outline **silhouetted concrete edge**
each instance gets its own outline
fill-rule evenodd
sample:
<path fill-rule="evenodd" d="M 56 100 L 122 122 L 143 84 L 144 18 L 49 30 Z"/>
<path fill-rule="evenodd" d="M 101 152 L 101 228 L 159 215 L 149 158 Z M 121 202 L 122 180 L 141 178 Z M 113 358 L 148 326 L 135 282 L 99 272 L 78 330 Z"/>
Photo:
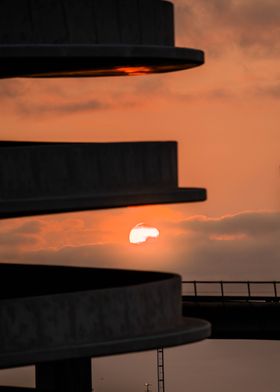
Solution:
<path fill-rule="evenodd" d="M 179 189 L 173 192 L 133 194 L 116 195 L 112 196 L 106 195 L 98 197 L 93 196 L 91 197 L 87 196 L 78 198 L 50 199 L 15 201 L 0 201 L 0 219 L 29 216 L 40 215 L 63 213 L 69 212 L 119 208 L 133 206 L 160 204 L 169 204 L 195 202 L 201 202 L 207 200 L 207 194 L 206 189 L 200 188 L 177 188 Z"/>
<path fill-rule="evenodd" d="M 212 327 L 211 339 L 234 339 L 257 340 L 280 340 L 280 303 L 276 301 L 272 297 L 270 301 L 262 301 L 251 298 L 245 297 L 243 301 L 233 300 L 228 301 L 226 300 L 206 301 L 201 300 L 197 297 L 195 301 L 185 300 L 183 303 L 183 314 L 187 317 L 198 317 L 207 320 L 211 323 Z"/>
<path fill-rule="evenodd" d="M 51 3 L 47 2 L 16 0 L 11 0 L 0 3 L 0 78 L 19 77 L 78 77 L 136 75 L 153 73 L 177 71 L 198 66 L 204 63 L 204 53 L 200 50 L 189 48 L 175 48 L 174 19 L 174 7 L 172 2 L 159 0 L 155 1 L 147 0 L 81 1 L 77 2 L 66 0 Z"/>
<path fill-rule="evenodd" d="M 208 337 L 210 333 L 210 324 L 205 321 L 182 317 L 181 302 L 181 281 L 180 276 L 170 273 L 109 269 L 32 265 L 0 264 L 0 274 L 3 281 L 0 290 L 0 368 L 6 368 L 67 359 L 94 357 L 149 350 L 161 347 L 170 347 L 194 342 Z M 23 287 L 11 287 L 10 283 L 12 279 L 29 283 Z"/>
<path fill-rule="evenodd" d="M 209 322 L 200 319 L 184 318 L 181 327 L 165 332 L 149 336 L 140 336 L 135 338 L 129 339 L 114 340 L 92 345 L 84 345 L 64 347 L 57 349 L 47 349 L 46 351 L 18 352 L 11 354 L 6 354 L 4 362 L 0 357 L 0 368 L 10 368 L 31 365 L 35 363 L 40 363 L 48 361 L 54 361 L 72 358 L 97 357 L 101 357 L 129 353 L 140 352 L 152 350 L 162 347 L 166 348 L 179 346 L 200 341 L 209 337 L 211 333 L 211 326 Z"/>
<path fill-rule="evenodd" d="M 87 143 L 0 142 L 0 218 L 6 218 L 55 213 L 123 207 L 152 204 L 158 204 L 192 202 L 206 200 L 206 190 L 202 188 L 178 188 L 178 182 L 177 143 L 173 141 L 143 142 Z"/>
<path fill-rule="evenodd" d="M 82 46 L 74 45 L 30 45 L 12 46 L 0 45 L 0 57 L 1 61 L 0 70 L 0 78 L 25 77 L 81 77 L 114 76 L 141 75 L 155 73 L 163 73 L 179 71 L 197 67 L 204 64 L 204 51 L 189 48 L 155 47 L 119 46 L 95 46 L 86 45 Z"/>

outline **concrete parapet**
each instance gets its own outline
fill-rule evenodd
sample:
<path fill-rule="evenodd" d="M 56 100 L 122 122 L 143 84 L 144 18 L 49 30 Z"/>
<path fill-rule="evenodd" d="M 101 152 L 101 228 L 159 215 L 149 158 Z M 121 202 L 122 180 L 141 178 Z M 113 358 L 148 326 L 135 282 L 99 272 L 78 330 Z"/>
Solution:
<path fill-rule="evenodd" d="M 0 310 L 0 368 L 77 358 L 83 358 L 146 350 L 161 347 L 174 346 L 204 339 L 210 335 L 210 326 L 206 321 L 181 318 L 181 281 L 179 276 L 173 274 L 152 272 L 52 266 L 0 264 L 1 279 L 6 282 L 17 281 L 29 282 L 27 286 L 16 289 L 1 287 Z"/>
<path fill-rule="evenodd" d="M 200 201 L 205 200 L 206 194 L 205 189 L 195 188 L 178 188 L 177 169 L 177 142 L 139 142 L 117 143 L 37 143 L 1 142 L 0 147 L 0 218 L 8 217 L 85 210 L 160 203 L 168 203 Z"/>

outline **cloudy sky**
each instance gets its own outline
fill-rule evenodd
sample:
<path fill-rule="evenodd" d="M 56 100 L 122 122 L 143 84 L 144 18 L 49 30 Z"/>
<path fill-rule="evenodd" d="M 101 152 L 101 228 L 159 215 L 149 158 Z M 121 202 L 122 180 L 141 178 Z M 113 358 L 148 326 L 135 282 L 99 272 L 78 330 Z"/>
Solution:
<path fill-rule="evenodd" d="M 136 268 L 167 269 L 181 273 L 185 279 L 246 279 L 280 279 L 280 268 L 277 263 L 280 253 L 278 241 L 280 226 L 280 158 L 279 154 L 280 62 L 280 6 L 276 0 L 176 0 L 176 45 L 205 49 L 206 61 L 204 66 L 192 70 L 168 74 L 134 77 L 50 80 L 13 79 L 0 81 L 0 135 L 4 140 L 51 140 L 90 141 L 177 140 L 179 144 L 179 177 L 181 186 L 200 186 L 208 188 L 208 201 L 204 203 L 124 209 L 4 221 L 0 222 L 1 240 L 0 255 L 7 261 L 37 262 L 70 264 L 105 265 Z M 130 247 L 127 240 L 130 228 L 141 221 L 158 227 L 161 233 L 161 241 L 141 247 Z"/>
<path fill-rule="evenodd" d="M 279 124 L 280 102 L 280 0 L 176 0 L 176 46 L 194 47 L 205 50 L 206 62 L 204 66 L 192 70 L 169 74 L 134 77 L 58 80 L 0 80 L 0 136 L 4 140 L 103 141 L 177 140 L 179 144 L 179 174 L 181 186 L 200 186 L 208 188 L 208 201 L 204 203 L 166 206 L 143 207 L 0 221 L 0 255 L 3 261 L 118 267 L 176 271 L 186 279 L 280 279 L 280 139 Z M 141 246 L 128 245 L 129 230 L 140 221 L 157 226 L 161 233 L 160 240 Z M 261 374 L 260 381 L 254 384 L 254 391 L 278 392 L 277 385 L 263 388 Z M 207 355 L 216 355 L 218 344 L 214 347 L 212 342 L 205 342 Z M 233 354 L 226 369 L 239 368 Z M 279 348 L 275 342 L 270 351 L 274 357 Z M 248 391 L 248 384 L 240 384 L 236 390 Z M 207 373 L 209 380 L 216 377 L 214 371 Z M 260 341 L 253 349 L 261 351 Z M 239 345 L 240 354 L 244 346 Z M 250 351 L 246 352 L 250 362 Z"/>

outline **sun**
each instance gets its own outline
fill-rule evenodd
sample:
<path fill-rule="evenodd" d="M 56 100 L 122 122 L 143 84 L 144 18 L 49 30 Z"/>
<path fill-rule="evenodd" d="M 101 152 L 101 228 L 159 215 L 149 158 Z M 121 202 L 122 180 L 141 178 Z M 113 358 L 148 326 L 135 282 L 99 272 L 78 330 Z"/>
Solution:
<path fill-rule="evenodd" d="M 132 244 L 140 244 L 144 243 L 150 239 L 155 239 L 159 237 L 159 231 L 157 228 L 147 225 L 143 223 L 139 223 L 130 231 L 129 238 L 129 242 Z"/>

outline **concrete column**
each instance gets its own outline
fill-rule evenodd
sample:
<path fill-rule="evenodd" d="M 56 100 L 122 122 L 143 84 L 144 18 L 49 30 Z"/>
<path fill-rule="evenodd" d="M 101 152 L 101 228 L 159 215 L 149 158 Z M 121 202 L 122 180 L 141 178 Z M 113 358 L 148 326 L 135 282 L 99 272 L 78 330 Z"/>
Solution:
<path fill-rule="evenodd" d="M 36 364 L 36 389 L 45 392 L 65 392 L 63 391 L 72 392 L 92 392 L 91 365 L 91 358 L 80 358 L 78 359 L 70 359 L 59 361 L 49 362 Z"/>

